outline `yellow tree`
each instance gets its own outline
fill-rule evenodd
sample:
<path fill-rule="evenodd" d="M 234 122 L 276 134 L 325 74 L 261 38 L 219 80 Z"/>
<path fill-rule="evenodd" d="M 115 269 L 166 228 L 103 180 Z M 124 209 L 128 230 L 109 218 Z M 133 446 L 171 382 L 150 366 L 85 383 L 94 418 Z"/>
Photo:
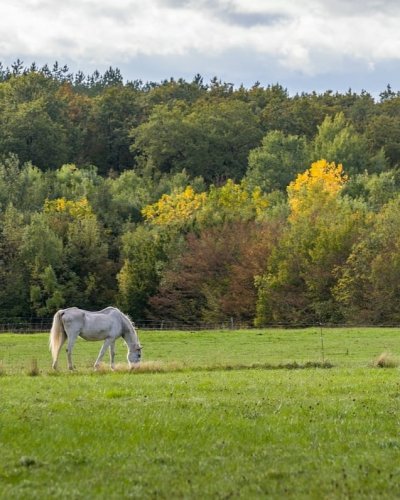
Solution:
<path fill-rule="evenodd" d="M 348 178 L 344 173 L 342 164 L 337 165 L 333 162 L 329 164 L 326 160 L 322 159 L 313 163 L 309 169 L 297 176 L 296 180 L 290 183 L 288 190 L 289 203 L 291 210 L 291 219 L 293 220 L 306 213 L 311 209 L 317 208 L 336 199 L 338 194 L 342 189 Z"/>
<path fill-rule="evenodd" d="M 190 185 L 184 191 L 165 194 L 156 203 L 146 206 L 141 212 L 148 222 L 160 226 L 169 226 L 174 225 L 180 228 L 195 220 L 201 227 L 221 224 L 225 222 L 237 220 L 253 220 L 262 218 L 268 205 L 267 198 L 258 187 L 250 191 L 245 183 L 238 184 L 230 179 L 221 187 L 211 186 L 209 192 L 196 193 Z"/>
<path fill-rule="evenodd" d="M 204 204 L 207 197 L 206 193 L 196 193 L 191 186 L 187 186 L 183 192 L 176 191 L 171 194 L 165 194 L 155 203 L 147 206 L 143 208 L 142 213 L 146 220 L 155 225 L 163 226 L 176 225 L 181 226 L 191 221 L 196 213 Z"/>
<path fill-rule="evenodd" d="M 242 296 L 247 293 L 247 304 L 255 299 L 254 282 L 252 272 L 263 258 L 263 248 L 259 249 L 259 244 L 266 232 L 262 223 L 255 222 L 265 217 L 268 200 L 260 189 L 249 190 L 246 184 L 228 180 L 222 187 L 211 186 L 208 192 L 196 193 L 190 185 L 182 191 L 163 195 L 159 201 L 144 208 L 142 213 L 147 223 L 145 232 L 137 229 L 123 239 L 125 259 L 119 278 L 121 303 L 133 314 L 143 314 L 148 300 L 155 312 L 168 315 L 180 309 L 180 319 L 196 310 L 197 317 L 209 320 L 227 314 L 228 309 L 240 315 L 233 302 L 232 296 L 236 294 L 238 302 L 244 303 Z M 238 284 L 238 274 L 245 275 L 241 289 Z M 247 263 L 244 272 L 238 261 Z M 178 300 L 179 304 L 169 307 L 172 301 Z M 231 299 L 225 299 L 232 287 Z M 186 312 L 181 309 L 184 303 Z M 160 291 L 155 296 L 158 286 Z"/>
<path fill-rule="evenodd" d="M 258 279 L 259 292 L 258 299 L 257 321 L 259 325 L 270 322 L 314 322 L 318 320 L 337 321 L 341 320 L 339 308 L 332 292 L 337 280 L 336 273 L 337 269 L 344 264 L 358 235 L 364 219 L 363 214 L 364 207 L 358 203 L 339 195 L 347 180 L 341 165 L 321 160 L 312 164 L 310 168 L 296 178 L 288 187 L 288 194 L 290 210 L 288 227 L 274 251 L 265 274 Z"/>
<path fill-rule="evenodd" d="M 63 294 L 66 303 L 70 302 L 82 304 L 83 307 L 100 307 L 109 302 L 113 283 L 112 273 L 114 272 L 113 264 L 108 257 L 108 248 L 104 230 L 86 197 L 76 200 L 71 200 L 64 197 L 53 200 L 46 200 L 43 211 L 46 223 L 63 242 L 62 260 L 59 271 L 60 282 L 65 283 Z"/>
<path fill-rule="evenodd" d="M 206 201 L 198 215 L 198 220 L 201 226 L 205 226 L 222 224 L 228 222 L 261 219 L 265 213 L 269 203 L 265 194 L 262 193 L 261 189 L 257 187 L 252 190 L 249 189 L 246 182 L 236 183 L 230 179 L 221 187 L 211 186 Z"/>
<path fill-rule="evenodd" d="M 93 211 L 86 197 L 84 197 L 76 201 L 68 200 L 64 197 L 51 200 L 46 199 L 44 207 L 44 212 L 49 214 L 54 213 L 62 214 L 63 213 L 70 215 L 72 218 L 81 219 L 89 216 L 93 216 Z"/>
<path fill-rule="evenodd" d="M 67 198 L 63 197 L 52 200 L 46 199 L 43 210 L 44 213 L 47 217 L 50 223 L 51 228 L 66 242 L 69 224 L 74 221 L 84 220 L 90 218 L 96 218 L 91 206 L 86 197 L 84 197 L 76 201 L 66 199 Z"/>

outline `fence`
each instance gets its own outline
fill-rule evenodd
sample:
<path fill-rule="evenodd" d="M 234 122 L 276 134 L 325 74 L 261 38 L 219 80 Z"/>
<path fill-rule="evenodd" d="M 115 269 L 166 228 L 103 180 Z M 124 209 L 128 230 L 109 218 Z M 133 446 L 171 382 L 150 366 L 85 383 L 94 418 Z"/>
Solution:
<path fill-rule="evenodd" d="M 138 320 L 133 322 L 138 329 L 153 330 L 180 330 L 185 331 L 196 330 L 237 329 L 245 329 L 252 328 L 251 322 L 237 321 L 233 318 L 226 318 L 225 320 L 217 322 L 186 322 L 175 320 L 164 319 L 144 320 Z M 0 333 L 8 332 L 29 334 L 30 333 L 45 332 L 50 330 L 52 322 L 52 318 L 33 318 L 29 319 L 19 318 L 11 318 L 6 321 L 0 323 Z"/>
<path fill-rule="evenodd" d="M 52 322 L 52 318 L 31 319 L 27 320 L 18 318 L 16 319 L 11 319 L 5 322 L 0 322 L 0 333 L 10 332 L 15 333 L 35 333 L 49 331 L 51 327 Z"/>
<path fill-rule="evenodd" d="M 394 355 L 397 367 L 400 363 L 400 325 L 376 325 L 372 328 L 365 329 L 359 325 L 305 324 L 272 324 L 255 329 L 248 324 L 231 321 L 229 317 L 225 322 L 194 324 L 165 320 L 137 321 L 139 336 L 144 347 L 144 361 L 178 362 L 185 366 L 234 366 L 251 365 L 280 366 L 284 364 L 296 366 L 314 362 L 321 364 L 328 362 L 336 366 L 368 366 L 382 354 Z M 50 369 L 51 359 L 48 347 L 48 335 L 23 335 L 27 333 L 49 332 L 53 318 L 27 319 L 13 318 L 8 321 L 0 323 L 0 374 L 25 371 L 29 370 L 33 360 L 42 371 Z M 97 342 L 78 341 L 74 349 L 74 362 L 78 368 L 91 368 L 98 354 L 100 346 Z M 116 362 L 126 364 L 126 346 L 120 340 L 117 344 L 117 353 Z M 66 358 L 64 350 L 60 355 L 60 365 L 65 367 Z M 5 335 L 6 331 L 13 335 Z"/>
<path fill-rule="evenodd" d="M 219 321 L 211 322 L 189 322 L 167 319 L 147 319 L 134 321 L 136 328 L 146 330 L 175 330 L 182 331 L 223 330 L 228 330 L 255 329 L 254 325 L 249 321 L 239 321 L 231 317 Z M 43 332 L 47 332 L 51 329 L 52 321 L 52 317 L 44 318 L 10 318 L 6 321 L 0 321 L 0 334 L 8 332 L 26 334 Z M 328 328 L 362 328 L 369 327 L 400 328 L 399 324 L 388 323 L 372 324 L 363 324 L 341 323 L 318 322 L 310 323 L 289 322 L 285 323 L 271 323 L 263 325 L 261 328 L 277 329 L 281 328 L 286 329 L 317 328 L 321 329 Z"/>

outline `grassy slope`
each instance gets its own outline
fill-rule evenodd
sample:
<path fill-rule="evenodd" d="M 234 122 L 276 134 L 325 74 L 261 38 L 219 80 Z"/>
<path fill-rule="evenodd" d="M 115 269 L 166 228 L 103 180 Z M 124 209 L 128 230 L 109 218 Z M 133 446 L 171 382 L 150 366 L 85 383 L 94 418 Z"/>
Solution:
<path fill-rule="evenodd" d="M 319 330 L 262 332 L 142 333 L 146 359 L 174 361 L 187 364 L 186 371 L 159 373 L 93 373 L 85 368 L 98 350 L 99 344 L 80 343 L 77 350 L 78 374 L 47 375 L 48 356 L 45 336 L 0 336 L 0 358 L 9 374 L 0 378 L 0 498 L 259 498 L 264 497 L 286 498 L 400 497 L 399 436 L 400 382 L 398 369 L 374 369 L 369 366 L 371 360 L 384 350 L 400 351 L 400 342 L 396 330 L 335 330 L 324 332 L 326 355 L 335 365 L 334 369 L 284 370 L 239 370 L 193 371 L 189 366 L 231 365 L 242 363 L 320 360 Z M 40 377 L 29 377 L 24 372 L 31 357 L 37 357 L 42 373 Z M 121 345 L 119 352 L 121 362 L 125 355 Z"/>

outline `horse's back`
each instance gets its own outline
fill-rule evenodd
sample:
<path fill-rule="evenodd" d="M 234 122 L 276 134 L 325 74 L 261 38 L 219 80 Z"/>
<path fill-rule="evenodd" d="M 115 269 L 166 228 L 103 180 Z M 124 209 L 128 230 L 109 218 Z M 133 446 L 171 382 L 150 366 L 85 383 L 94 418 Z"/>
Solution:
<path fill-rule="evenodd" d="M 76 330 L 81 328 L 83 324 L 84 320 L 84 311 L 76 307 L 71 307 L 59 311 L 61 318 L 62 322 L 67 330 L 73 329 Z"/>
<path fill-rule="evenodd" d="M 121 311 L 117 308 L 113 306 L 109 306 L 99 311 L 97 311 L 97 313 L 106 314 L 110 314 L 116 312 L 120 314 L 121 314 Z"/>
<path fill-rule="evenodd" d="M 110 306 L 106 308 L 99 311 L 89 311 L 73 306 L 59 311 L 63 320 L 80 320 L 85 321 L 85 320 L 94 318 L 97 319 L 103 316 L 109 317 L 113 315 L 117 317 L 122 314 L 117 308 Z"/>
<path fill-rule="evenodd" d="M 122 327 L 121 314 L 119 310 L 112 307 L 108 307 L 103 310 L 95 312 L 84 311 L 84 325 L 82 329 L 81 336 L 88 340 L 101 340 L 110 337 L 115 338 L 122 334 Z"/>
<path fill-rule="evenodd" d="M 103 340 L 110 337 L 115 338 L 123 334 L 126 328 L 125 317 L 117 308 L 111 306 L 99 311 L 88 311 L 75 307 L 71 307 L 60 311 L 62 321 L 67 333 L 74 333 L 79 335 L 86 340 Z"/>

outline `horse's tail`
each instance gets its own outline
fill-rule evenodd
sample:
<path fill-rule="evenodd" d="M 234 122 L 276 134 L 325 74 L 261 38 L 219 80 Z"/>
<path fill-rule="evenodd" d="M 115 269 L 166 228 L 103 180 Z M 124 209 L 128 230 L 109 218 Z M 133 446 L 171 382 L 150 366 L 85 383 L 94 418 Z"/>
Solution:
<path fill-rule="evenodd" d="M 54 363 L 57 359 L 58 353 L 62 345 L 67 337 L 63 324 L 61 320 L 63 309 L 56 312 L 53 318 L 53 321 L 50 333 L 49 345 L 52 356 Z"/>

